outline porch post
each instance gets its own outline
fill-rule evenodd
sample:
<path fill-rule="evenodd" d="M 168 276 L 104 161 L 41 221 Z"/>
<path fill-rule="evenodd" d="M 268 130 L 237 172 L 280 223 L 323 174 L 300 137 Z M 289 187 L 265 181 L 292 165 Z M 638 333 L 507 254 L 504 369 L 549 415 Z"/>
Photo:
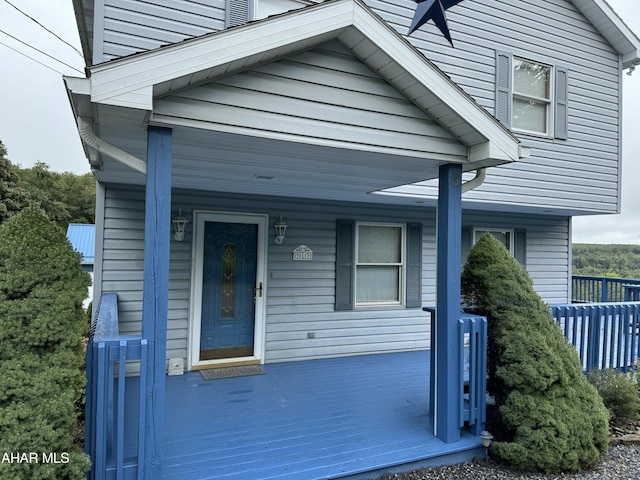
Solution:
<path fill-rule="evenodd" d="M 460 316 L 461 234 L 461 219 L 462 215 L 461 198 L 461 181 L 462 169 L 460 165 L 446 164 L 439 168 L 439 191 L 437 215 L 437 283 L 434 351 L 432 351 L 432 367 L 435 373 L 433 388 L 435 388 L 433 409 L 434 435 L 445 442 L 454 442 L 460 439 L 460 424 L 462 391 L 461 366 L 461 344 L 458 333 L 458 324 Z"/>
<path fill-rule="evenodd" d="M 164 422 L 166 352 L 170 232 L 172 129 L 148 126 L 146 195 L 145 202 L 145 235 L 142 328 L 142 337 L 148 340 L 149 350 L 146 371 L 147 381 L 143 391 L 146 399 L 145 418 L 140 420 L 144 423 L 144 460 L 138 464 L 145 471 L 137 478 L 154 479 L 160 478 L 163 454 L 162 450 Z"/>

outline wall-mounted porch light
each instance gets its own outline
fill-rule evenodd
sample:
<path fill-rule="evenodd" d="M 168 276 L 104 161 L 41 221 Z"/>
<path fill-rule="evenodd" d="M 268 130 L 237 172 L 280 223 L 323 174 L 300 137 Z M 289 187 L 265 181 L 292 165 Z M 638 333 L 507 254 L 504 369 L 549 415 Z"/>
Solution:
<path fill-rule="evenodd" d="M 285 237 L 285 233 L 288 226 L 283 220 L 281 215 L 280 218 L 275 224 L 274 227 L 276 232 L 275 243 L 278 244 L 282 244 Z"/>
<path fill-rule="evenodd" d="M 176 241 L 183 241 L 184 237 L 186 224 L 188 223 L 188 219 L 183 215 L 181 209 L 179 209 L 179 213 L 172 218 L 172 223 L 174 227 L 174 237 Z"/>

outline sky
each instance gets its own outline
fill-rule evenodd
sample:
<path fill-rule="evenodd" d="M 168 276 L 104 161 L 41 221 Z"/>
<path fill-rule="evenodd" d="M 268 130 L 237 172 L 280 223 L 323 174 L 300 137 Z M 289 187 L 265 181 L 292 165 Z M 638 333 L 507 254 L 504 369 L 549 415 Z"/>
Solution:
<path fill-rule="evenodd" d="M 28 168 L 38 161 L 46 162 L 53 171 L 68 171 L 78 174 L 89 173 L 89 166 L 84 154 L 63 84 L 62 75 L 83 76 L 84 60 L 76 49 L 81 50 L 71 0 L 0 0 L 0 138 L 8 150 L 8 156 L 12 163 Z M 573 222 L 573 243 L 627 243 L 640 244 L 640 117 L 640 68 L 631 76 L 623 75 L 623 117 L 622 206 L 620 215 L 574 217 Z M 640 37 L 640 0 L 607 0 L 630 28 Z M 34 21 L 16 10 L 13 5 L 73 46 L 68 45 L 49 33 Z"/>

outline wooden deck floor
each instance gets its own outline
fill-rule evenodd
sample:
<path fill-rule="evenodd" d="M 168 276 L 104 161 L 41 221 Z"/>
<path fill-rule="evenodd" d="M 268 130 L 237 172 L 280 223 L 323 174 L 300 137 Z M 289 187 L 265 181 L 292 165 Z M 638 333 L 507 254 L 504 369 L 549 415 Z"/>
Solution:
<path fill-rule="evenodd" d="M 263 365 L 266 375 L 205 381 L 198 372 L 189 372 L 183 376 L 167 377 L 166 413 L 163 474 L 164 479 L 266 480 L 271 478 L 304 480 L 338 478 L 355 475 L 359 478 L 375 478 L 383 472 L 402 471 L 423 465 L 431 466 L 462 461 L 484 454 L 478 438 L 466 434 L 455 444 L 446 444 L 434 438 L 428 412 L 429 352 L 412 352 Z"/>

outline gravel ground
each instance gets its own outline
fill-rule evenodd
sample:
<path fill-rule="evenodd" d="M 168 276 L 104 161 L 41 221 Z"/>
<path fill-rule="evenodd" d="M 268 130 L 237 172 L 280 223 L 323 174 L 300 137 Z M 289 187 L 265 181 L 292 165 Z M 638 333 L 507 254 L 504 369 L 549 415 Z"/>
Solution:
<path fill-rule="evenodd" d="M 625 446 L 620 444 L 611 447 L 592 470 L 580 473 L 554 474 L 525 474 L 513 472 L 491 461 L 487 464 L 483 461 L 422 470 L 413 472 L 382 477 L 380 480 L 550 480 L 559 479 L 628 480 L 640 480 L 640 446 L 636 445 Z"/>

